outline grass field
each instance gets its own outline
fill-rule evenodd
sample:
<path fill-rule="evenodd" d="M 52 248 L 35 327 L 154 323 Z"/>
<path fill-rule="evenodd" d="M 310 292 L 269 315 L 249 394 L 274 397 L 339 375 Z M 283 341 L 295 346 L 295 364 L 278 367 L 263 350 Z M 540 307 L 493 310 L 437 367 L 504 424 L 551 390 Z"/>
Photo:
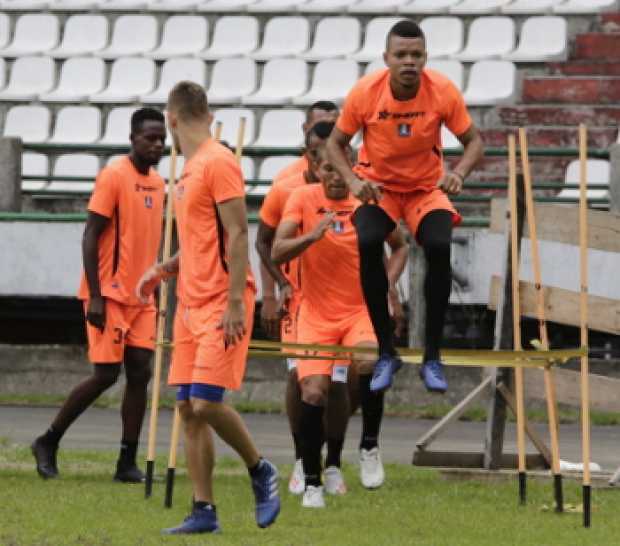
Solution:
<path fill-rule="evenodd" d="M 433 546 L 503 545 L 564 546 L 617 544 L 620 533 L 620 492 L 613 490 L 594 491 L 593 527 L 585 531 L 581 526 L 581 514 L 557 514 L 544 509 L 552 503 L 550 482 L 529 480 L 529 506 L 517 507 L 515 482 L 446 481 L 439 473 L 403 465 L 387 465 L 387 484 L 380 491 L 368 492 L 359 485 L 356 467 L 344 468 L 350 492 L 343 498 L 328 498 L 328 509 L 319 511 L 302 510 L 299 498 L 287 494 L 282 480 L 283 502 L 282 513 L 276 524 L 268 530 L 257 529 L 253 516 L 253 501 L 245 469 L 235 461 L 228 459 L 218 462 L 216 484 L 217 506 L 223 533 L 217 536 L 165 537 L 160 535 L 160 528 L 178 524 L 187 513 L 191 494 L 187 477 L 181 474 L 177 480 L 173 509 L 163 509 L 163 483 L 156 484 L 154 496 L 146 502 L 143 497 L 143 487 L 112 483 L 111 476 L 116 454 L 111 452 L 63 451 L 60 480 L 45 482 L 36 477 L 27 447 L 14 446 L 5 441 L 0 447 L 0 545 L 5 546 L 82 546 L 187 545 L 210 544 L 218 546 L 398 546 L 402 545 Z M 580 503 L 580 484 L 567 481 L 565 489 L 566 503 Z M 163 473 L 165 462 L 157 460 L 158 472 Z M 285 477 L 291 468 L 282 466 L 281 473 Z"/>

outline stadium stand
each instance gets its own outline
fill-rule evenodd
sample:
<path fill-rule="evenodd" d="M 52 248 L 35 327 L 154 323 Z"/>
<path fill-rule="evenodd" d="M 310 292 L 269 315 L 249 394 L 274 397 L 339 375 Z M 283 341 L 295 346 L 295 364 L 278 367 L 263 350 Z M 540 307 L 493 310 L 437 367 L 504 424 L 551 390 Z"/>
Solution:
<path fill-rule="evenodd" d="M 470 26 L 467 43 L 463 51 L 459 53 L 454 54 L 453 58 L 463 61 L 472 62 L 485 59 L 499 58 L 513 51 L 515 47 L 515 24 L 512 18 L 505 16 L 492 16 L 488 17 L 480 17 L 474 20 Z"/>
<path fill-rule="evenodd" d="M 108 41 L 109 27 L 108 21 L 106 17 L 102 15 L 80 15 L 70 16 L 65 23 L 62 41 L 59 46 L 48 51 L 47 54 L 58 59 L 67 59 L 72 57 L 94 53 L 101 50 L 106 46 Z"/>
<path fill-rule="evenodd" d="M 396 11 L 401 6 L 407 3 L 407 0 L 362 0 L 348 7 L 348 12 L 359 14 L 378 14 Z"/>
<path fill-rule="evenodd" d="M 11 74 L 8 86 L 2 91 L 0 91 L 0 101 L 28 102 L 36 99 L 38 95 L 49 91 L 53 88 L 55 80 L 55 67 L 53 59 L 49 57 L 29 56 L 17 58 L 13 64 L 11 70 Z"/>
<path fill-rule="evenodd" d="M 157 60 L 164 60 L 176 57 L 193 55 L 205 49 L 208 43 L 208 23 L 203 17 L 195 16 L 186 16 L 178 15 L 167 18 L 163 28 L 163 34 L 161 42 L 155 49 L 146 53 L 145 55 Z"/>
<path fill-rule="evenodd" d="M 71 103 L 85 101 L 89 96 L 101 91 L 105 84 L 105 62 L 101 59 L 90 57 L 72 57 L 63 63 L 60 74 L 60 80 L 58 86 L 53 90 L 49 92 L 40 94 L 38 99 L 44 102 Z"/>
<path fill-rule="evenodd" d="M 295 56 L 300 54 L 307 50 L 309 45 L 310 23 L 305 17 L 294 17 L 273 17 L 266 23 L 262 45 L 260 48 L 250 54 L 250 57 L 259 61 L 266 61 L 273 58 Z"/>
<path fill-rule="evenodd" d="M 495 60 L 484 60 L 474 63 L 471 69 L 467 86 L 464 92 L 464 97 L 467 104 L 475 106 L 479 106 L 499 104 L 503 102 L 509 102 L 513 99 L 516 85 L 516 68 L 514 64 L 509 61 Z M 488 84 L 493 81 L 493 85 Z"/>
<path fill-rule="evenodd" d="M 100 139 L 99 144 L 106 145 L 125 145 L 128 137 L 128 129 L 132 113 L 135 111 L 135 108 L 130 106 L 112 108 L 107 117 L 105 129 L 103 137 Z"/>
<path fill-rule="evenodd" d="M 355 83 L 359 77 L 359 69 L 358 65 L 355 61 L 348 59 L 327 59 L 319 62 L 315 68 L 312 85 L 309 91 L 301 96 L 293 98 L 293 104 L 307 106 L 326 97 L 338 102 L 343 101 L 348 92 Z"/>
<path fill-rule="evenodd" d="M 242 97 L 249 95 L 254 91 L 256 87 L 257 73 L 256 64 L 252 59 L 240 57 L 241 58 L 223 59 L 217 61 L 214 65 L 211 77 L 211 82 L 209 88 L 209 102 L 212 104 L 231 104 L 238 103 Z"/>
<path fill-rule="evenodd" d="M 49 159 L 47 155 L 41 153 L 27 152 L 22 154 L 22 175 L 29 177 L 41 177 L 40 179 L 24 180 L 22 183 L 22 189 L 25 191 L 39 191 L 44 189 L 48 186 L 48 182 L 46 179 L 49 174 Z"/>
<path fill-rule="evenodd" d="M 245 117 L 246 121 L 243 145 L 248 146 L 254 141 L 256 124 L 254 111 L 250 109 L 238 108 L 223 108 L 215 111 L 214 116 L 214 123 L 222 122 L 222 130 L 221 139 L 230 145 L 235 146 L 237 142 L 237 133 L 241 117 Z"/>
<path fill-rule="evenodd" d="M 304 111 L 292 109 L 278 109 L 276 110 L 268 110 L 263 114 L 258 136 L 253 145 L 256 147 L 273 148 L 278 148 L 290 146 L 301 146 L 303 142 L 302 134 L 300 129 L 305 119 Z"/>
<path fill-rule="evenodd" d="M 586 165 L 586 173 L 588 183 L 609 185 L 610 179 L 610 162 L 605 160 L 593 159 L 588 159 Z M 579 160 L 575 160 L 570 162 L 567 168 L 565 178 L 565 184 L 579 184 L 580 168 Z M 609 189 L 588 189 L 587 193 L 588 199 L 608 198 L 609 194 Z M 575 199 L 579 197 L 579 189 L 563 189 L 558 195 L 559 198 L 571 198 Z"/>
<path fill-rule="evenodd" d="M 3 135 L 6 137 L 20 137 L 23 141 L 32 143 L 43 142 L 48 139 L 51 119 L 50 111 L 45 106 L 29 105 L 27 106 L 15 106 L 9 109 L 4 121 L 4 128 Z"/>
<path fill-rule="evenodd" d="M 100 168 L 99 160 L 96 155 L 84 153 L 75 153 L 73 154 L 64 154 L 57 157 L 52 170 L 53 177 L 82 177 L 94 180 Z M 95 182 L 78 182 L 70 180 L 64 181 L 60 180 L 51 182 L 48 188 L 49 192 L 78 193 L 91 192 Z"/>
<path fill-rule="evenodd" d="M 271 105 L 288 104 L 293 98 L 302 94 L 307 88 L 308 73 L 306 63 L 300 59 L 274 59 L 266 62 L 263 72 L 263 76 L 260 88 L 254 93 L 242 98 L 241 103 L 247 105 Z"/>
<path fill-rule="evenodd" d="M 357 18 L 349 17 L 324 17 L 318 22 L 316 26 L 313 45 L 307 52 L 301 54 L 300 57 L 308 61 L 316 61 L 350 55 L 360 48 L 361 25 Z"/>
<path fill-rule="evenodd" d="M 101 122 L 101 114 L 99 109 L 93 106 L 68 106 L 61 109 L 56 116 L 56 121 L 54 130 L 52 135 L 48 142 L 58 144 L 62 143 L 83 144 L 94 143 L 100 138 Z"/>
<path fill-rule="evenodd" d="M 503 54 L 503 59 L 519 62 L 539 62 L 549 60 L 564 60 L 568 52 L 567 25 L 565 18 L 554 16 L 529 17 L 522 26 L 518 47 L 514 51 Z"/>
<path fill-rule="evenodd" d="M 115 21 L 112 35 L 111 42 L 107 47 L 102 50 L 95 53 L 96 56 L 109 60 L 132 55 L 137 55 L 145 53 L 154 49 L 157 44 L 158 32 L 157 20 L 154 16 L 146 15 L 122 15 Z"/>
<path fill-rule="evenodd" d="M 198 55 L 205 60 L 217 60 L 222 58 L 247 55 L 257 48 L 259 41 L 259 26 L 258 21 L 255 17 L 247 16 L 223 16 L 217 20 L 214 31 L 213 40 L 210 47 Z"/>
<path fill-rule="evenodd" d="M 90 101 L 96 103 L 129 103 L 136 102 L 139 96 L 145 95 L 153 90 L 155 86 L 155 80 L 156 68 L 153 60 L 140 57 L 124 57 L 114 61 L 112 65 L 110 79 L 107 87 L 102 91 L 89 96 Z"/>
<path fill-rule="evenodd" d="M 11 58 L 44 53 L 55 47 L 59 41 L 60 29 L 58 18 L 56 16 L 47 14 L 29 14 L 18 17 L 16 24 L 14 36 L 12 42 L 6 47 L 0 50 L 0 56 Z"/>
<path fill-rule="evenodd" d="M 457 17 L 438 16 L 436 17 L 427 17 L 419 23 L 427 38 L 427 45 L 428 57 L 431 59 L 436 58 L 453 56 L 462 50 L 464 38 L 464 25 L 461 19 Z"/>
<path fill-rule="evenodd" d="M 193 81 L 201 85 L 205 85 L 206 79 L 206 69 L 205 65 L 200 59 L 192 58 L 174 58 L 168 60 L 162 65 L 159 83 L 156 89 L 150 93 L 141 96 L 139 100 L 143 103 L 148 104 L 165 104 L 170 90 L 178 81 L 185 80 Z M 211 97 L 210 102 L 215 103 Z"/>
<path fill-rule="evenodd" d="M 364 42 L 363 48 L 349 57 L 355 60 L 362 62 L 369 62 L 381 57 L 385 47 L 385 38 L 387 33 L 393 24 L 398 21 L 398 17 L 378 17 L 371 20 L 366 27 Z"/>

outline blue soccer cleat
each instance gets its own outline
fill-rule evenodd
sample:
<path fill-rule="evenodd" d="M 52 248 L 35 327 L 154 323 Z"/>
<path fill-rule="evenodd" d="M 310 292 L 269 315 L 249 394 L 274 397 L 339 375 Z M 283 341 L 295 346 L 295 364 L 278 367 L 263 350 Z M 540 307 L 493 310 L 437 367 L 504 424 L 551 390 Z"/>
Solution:
<path fill-rule="evenodd" d="M 261 528 L 265 528 L 272 524 L 276 519 L 280 511 L 280 499 L 278 489 L 278 472 L 275 466 L 265 459 L 261 459 L 256 476 L 252 477 L 251 481 L 256 503 L 256 513 L 255 513 L 257 525 Z"/>
<path fill-rule="evenodd" d="M 444 393 L 447 391 L 448 385 L 444 373 L 444 365 L 438 360 L 429 360 L 423 364 L 420 370 L 420 376 L 429 392 L 435 392 Z"/>
<path fill-rule="evenodd" d="M 396 356 L 386 354 L 382 354 L 374 366 L 373 375 L 370 384 L 370 391 L 382 391 L 390 388 L 393 381 L 393 375 L 399 371 L 403 364 L 402 360 Z"/>
<path fill-rule="evenodd" d="M 215 510 L 209 506 L 204 508 L 194 508 L 189 516 L 179 526 L 162 530 L 162 533 L 170 535 L 183 534 L 215 533 L 219 533 L 220 529 Z"/>

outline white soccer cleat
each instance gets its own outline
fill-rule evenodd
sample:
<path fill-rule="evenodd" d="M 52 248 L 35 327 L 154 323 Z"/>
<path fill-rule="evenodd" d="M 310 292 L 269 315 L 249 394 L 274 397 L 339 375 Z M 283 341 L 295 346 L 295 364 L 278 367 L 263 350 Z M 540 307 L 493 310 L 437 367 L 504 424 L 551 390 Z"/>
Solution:
<path fill-rule="evenodd" d="M 383 483 L 385 479 L 385 474 L 378 446 L 369 450 L 361 449 L 360 452 L 360 478 L 363 486 L 368 489 L 375 489 L 380 487 Z"/>
<path fill-rule="evenodd" d="M 297 459 L 294 466 L 290 477 L 289 482 L 288 488 L 290 493 L 294 495 L 300 495 L 304 493 L 305 487 L 305 477 L 303 469 L 302 459 Z"/>
<path fill-rule="evenodd" d="M 325 508 L 325 503 L 323 490 L 323 486 L 307 486 L 304 493 L 302 501 L 302 506 L 308 508 Z"/>
<path fill-rule="evenodd" d="M 323 475 L 324 481 L 324 488 L 326 493 L 332 495 L 345 495 L 347 492 L 347 488 L 340 468 L 335 466 L 331 466 L 326 468 Z"/>

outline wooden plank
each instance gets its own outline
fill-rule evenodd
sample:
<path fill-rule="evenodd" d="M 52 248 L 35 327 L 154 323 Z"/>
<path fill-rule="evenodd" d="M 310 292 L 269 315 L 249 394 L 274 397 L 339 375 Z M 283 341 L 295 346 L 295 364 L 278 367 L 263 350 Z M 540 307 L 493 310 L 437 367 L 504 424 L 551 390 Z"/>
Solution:
<path fill-rule="evenodd" d="M 589 374 L 592 392 L 597 394 L 592 398 L 590 407 L 595 410 L 610 412 L 620 412 L 620 398 L 618 394 L 620 390 L 620 379 L 593 374 Z M 556 385 L 558 402 L 575 407 L 580 407 L 581 402 L 580 387 L 580 373 L 576 371 L 556 368 Z M 542 370 L 528 369 L 525 373 L 525 388 L 528 398 L 544 399 L 544 388 Z"/>
<path fill-rule="evenodd" d="M 580 293 L 553 287 L 543 287 L 546 320 L 562 324 L 580 327 Z M 589 318 L 589 329 L 614 334 L 620 334 L 620 301 L 588 294 Z M 534 283 L 520 281 L 521 313 L 525 316 L 536 318 L 536 293 Z M 497 309 L 498 291 L 501 286 L 501 278 L 497 276 L 492 277 L 489 304 L 489 309 Z"/>
<path fill-rule="evenodd" d="M 460 452 L 434 451 L 423 451 L 417 450 L 414 454 L 412 464 L 416 466 L 444 468 L 442 467 L 455 468 L 483 468 L 484 453 Z M 545 460 L 540 454 L 528 454 L 526 458 L 527 469 L 544 469 L 548 468 Z M 500 463 L 499 468 L 517 469 L 518 459 L 516 454 L 503 454 Z"/>
<path fill-rule="evenodd" d="M 579 210 L 577 205 L 572 205 L 541 203 L 535 203 L 535 214 L 538 236 L 539 240 L 553 241 L 577 246 L 579 242 Z M 611 252 L 620 252 L 620 215 L 614 213 L 589 209 L 587 214 L 588 220 L 588 248 Z M 493 199 L 491 205 L 491 214 L 490 231 L 494 233 L 504 233 L 506 218 L 506 199 Z M 529 231 L 526 225 L 523 236 L 529 238 Z"/>

